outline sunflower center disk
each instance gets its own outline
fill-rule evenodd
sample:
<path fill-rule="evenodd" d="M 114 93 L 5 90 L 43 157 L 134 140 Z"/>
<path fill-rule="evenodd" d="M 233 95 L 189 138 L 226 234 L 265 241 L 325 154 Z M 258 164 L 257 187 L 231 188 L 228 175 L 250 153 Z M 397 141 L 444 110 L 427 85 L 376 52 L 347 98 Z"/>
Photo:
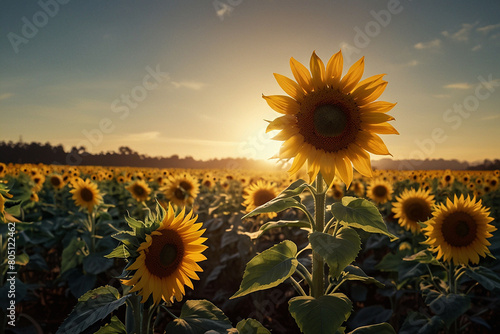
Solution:
<path fill-rule="evenodd" d="M 322 136 L 327 137 L 335 137 L 341 134 L 345 129 L 347 125 L 347 118 L 343 110 L 338 107 L 334 105 L 326 104 L 317 107 L 314 113 L 314 126 L 317 133 Z"/>
<path fill-rule="evenodd" d="M 275 197 L 273 193 L 266 189 L 262 189 L 255 192 L 253 198 L 256 207 L 257 207 L 266 203 L 271 200 Z"/>
<path fill-rule="evenodd" d="M 384 197 L 387 195 L 388 191 L 386 187 L 382 185 L 378 185 L 373 188 L 373 194 L 377 197 L 383 198 Z"/>
<path fill-rule="evenodd" d="M 90 189 L 86 188 L 82 188 L 80 192 L 80 195 L 83 201 L 87 202 L 91 202 L 92 201 L 94 197 L 93 193 Z"/>
<path fill-rule="evenodd" d="M 427 220 L 431 216 L 431 212 L 430 207 L 424 200 L 418 199 L 414 199 L 408 203 L 404 203 L 403 207 L 406 217 L 410 220 L 414 222 L 423 222 Z"/>
<path fill-rule="evenodd" d="M 167 267 L 171 266 L 175 261 L 177 257 L 177 249 L 176 245 L 172 244 L 168 244 L 164 245 L 160 253 L 160 262 L 162 266 Z"/>
<path fill-rule="evenodd" d="M 135 185 L 133 189 L 134 193 L 139 196 L 141 196 L 145 194 L 145 190 L 142 186 L 138 185 Z"/>
<path fill-rule="evenodd" d="M 154 275 L 161 278 L 166 277 L 174 273 L 181 263 L 184 256 L 184 245 L 182 237 L 178 233 L 177 231 L 171 230 L 162 230 L 160 235 L 153 235 L 152 238 L 151 244 L 146 253 L 145 264 L 149 272 Z"/>
<path fill-rule="evenodd" d="M 443 222 L 442 229 L 443 236 L 446 242 L 453 246 L 458 247 L 462 247 L 471 245 L 476 238 L 477 224 L 473 217 L 468 214 L 464 212 L 454 212 L 449 215 L 445 218 Z"/>

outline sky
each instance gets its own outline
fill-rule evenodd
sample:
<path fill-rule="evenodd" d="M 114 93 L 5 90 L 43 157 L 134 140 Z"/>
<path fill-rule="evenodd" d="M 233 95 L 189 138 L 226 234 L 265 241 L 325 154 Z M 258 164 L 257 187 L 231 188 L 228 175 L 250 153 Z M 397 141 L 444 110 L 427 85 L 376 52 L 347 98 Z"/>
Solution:
<path fill-rule="evenodd" d="M 49 142 L 54 145 L 62 144 L 67 151 L 73 146 L 83 146 L 91 153 L 115 151 L 122 145 L 149 156 L 189 156 L 202 160 L 231 157 L 267 159 L 277 154 L 281 142 L 272 140 L 272 133 L 265 134 L 266 122 L 280 116 L 262 99 L 262 95 L 284 94 L 273 77 L 274 72 L 293 78 L 289 65 L 291 56 L 307 66 L 313 50 L 325 62 L 340 49 L 344 56 L 344 72 L 361 57 L 365 57 L 365 77 L 386 72 L 387 87 L 380 100 L 398 103 L 390 113 L 396 120 L 391 122 L 401 135 L 381 135 L 394 159 L 456 159 L 469 162 L 500 158 L 500 1 L 494 0 L 477 2 L 444 0 L 309 1 L 289 0 L 258 1 L 236 0 L 194 1 L 72 0 L 2 0 L 0 8 L 0 141 Z"/>

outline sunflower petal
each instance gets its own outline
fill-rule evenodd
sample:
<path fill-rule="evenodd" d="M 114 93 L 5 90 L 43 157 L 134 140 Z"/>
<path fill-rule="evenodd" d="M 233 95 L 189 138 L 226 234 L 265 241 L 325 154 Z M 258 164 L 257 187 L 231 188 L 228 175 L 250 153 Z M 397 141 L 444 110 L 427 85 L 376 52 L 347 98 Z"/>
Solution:
<path fill-rule="evenodd" d="M 342 79 L 340 83 L 341 90 L 346 94 L 351 92 L 358 83 L 363 75 L 364 69 L 364 56 L 351 66 L 348 72 Z"/>
<path fill-rule="evenodd" d="M 288 96 L 280 95 L 273 95 L 269 96 L 261 95 L 266 101 L 271 108 L 276 111 L 283 114 L 295 114 L 299 112 L 300 108 L 296 100 Z"/>
<path fill-rule="evenodd" d="M 343 67 L 343 58 L 342 53 L 343 52 L 339 51 L 330 58 L 327 64 L 326 71 L 326 82 L 329 86 L 334 87 L 338 87 L 340 83 L 342 75 Z"/>
<path fill-rule="evenodd" d="M 307 93 L 311 92 L 313 88 L 311 75 L 306 67 L 292 57 L 290 60 L 290 65 L 293 75 L 297 82 Z"/>
<path fill-rule="evenodd" d="M 374 124 L 361 123 L 361 129 L 371 132 L 379 134 L 395 134 L 399 135 L 399 132 L 390 124 L 388 123 Z"/>
<path fill-rule="evenodd" d="M 304 93 L 303 89 L 295 82 L 287 77 L 276 73 L 274 73 L 274 75 L 277 81 L 280 86 L 288 95 L 296 100 L 297 100 L 303 97 Z"/>
<path fill-rule="evenodd" d="M 386 122 L 394 120 L 395 118 L 385 113 L 377 113 L 373 112 L 375 113 L 369 113 L 361 114 L 361 118 L 362 122 L 372 124 L 377 124 Z"/>
<path fill-rule="evenodd" d="M 315 52 L 313 52 L 313 53 L 310 60 L 310 66 L 312 77 L 312 83 L 315 90 L 319 89 L 325 85 L 324 80 L 325 82 L 325 66 L 321 59 L 317 56 Z"/>
<path fill-rule="evenodd" d="M 397 103 L 393 103 L 382 101 L 377 101 L 364 105 L 359 106 L 361 114 L 362 113 L 368 113 L 372 112 L 385 113 L 391 110 L 396 104 Z"/>

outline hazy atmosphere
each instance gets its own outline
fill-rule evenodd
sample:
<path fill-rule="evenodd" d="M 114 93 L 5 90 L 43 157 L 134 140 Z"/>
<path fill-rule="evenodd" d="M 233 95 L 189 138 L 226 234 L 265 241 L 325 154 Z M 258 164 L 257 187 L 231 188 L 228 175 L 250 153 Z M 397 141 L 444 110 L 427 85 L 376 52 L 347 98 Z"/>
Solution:
<path fill-rule="evenodd" d="M 0 98 L 2 140 L 63 144 L 66 149 L 84 145 L 88 152 L 104 152 L 126 146 L 148 155 L 169 156 L 174 154 L 202 159 L 233 157 L 267 159 L 276 153 L 281 142 L 270 141 L 270 134 L 265 134 L 266 120 L 273 120 L 277 114 L 262 100 L 262 95 L 283 94 L 272 73 L 278 73 L 291 77 L 289 58 L 293 57 L 307 66 L 313 50 L 325 62 L 341 48 L 344 55 L 344 70 L 365 55 L 365 77 L 387 72 L 388 86 L 381 100 L 398 103 L 392 112 L 400 136 L 381 136 L 395 159 L 455 159 L 471 161 L 497 158 L 500 139 L 500 57 L 500 1 L 467 2 L 445 1 L 183 1 L 8 1 L 1 3 Z"/>

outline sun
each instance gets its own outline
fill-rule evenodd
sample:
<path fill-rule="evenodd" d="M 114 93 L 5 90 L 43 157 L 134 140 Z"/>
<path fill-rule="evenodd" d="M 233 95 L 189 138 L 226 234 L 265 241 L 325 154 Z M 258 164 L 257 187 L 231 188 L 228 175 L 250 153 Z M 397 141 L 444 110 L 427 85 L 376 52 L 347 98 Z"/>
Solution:
<path fill-rule="evenodd" d="M 342 78 L 343 58 L 341 51 L 331 57 L 326 66 L 314 51 L 310 60 L 310 71 L 292 57 L 289 63 L 296 82 L 280 74 L 274 74 L 279 85 L 289 96 L 279 95 L 263 96 L 271 108 L 283 115 L 270 122 L 266 131 L 281 130 L 273 139 L 283 141 L 278 155 L 279 159 L 287 161 L 293 158 L 293 163 L 289 171 L 293 175 L 307 162 L 307 169 L 310 180 L 314 179 L 320 171 L 330 187 L 336 174 L 349 187 L 353 177 L 353 167 L 364 176 L 372 177 L 372 171 L 369 153 L 386 155 L 390 153 L 378 134 L 399 134 L 388 122 L 395 119 L 386 113 L 394 107 L 395 103 L 376 101 L 386 88 L 387 82 L 382 79 L 385 74 L 375 75 L 360 82 L 364 69 L 364 57 L 352 65 L 346 75 Z"/>

